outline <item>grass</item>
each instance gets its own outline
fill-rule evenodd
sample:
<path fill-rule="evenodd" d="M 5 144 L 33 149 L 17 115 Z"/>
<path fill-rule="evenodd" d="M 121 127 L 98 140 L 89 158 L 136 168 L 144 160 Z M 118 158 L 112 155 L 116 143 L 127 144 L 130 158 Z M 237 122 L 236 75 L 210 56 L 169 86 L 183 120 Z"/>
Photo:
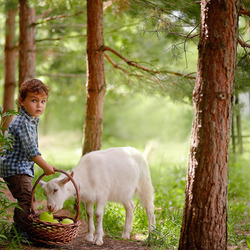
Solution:
<path fill-rule="evenodd" d="M 154 249 L 173 249 L 177 247 L 180 235 L 185 195 L 185 185 L 188 156 L 188 142 L 183 143 L 174 143 L 166 145 L 155 145 L 155 150 L 149 160 L 152 179 L 155 190 L 155 204 L 156 228 L 152 234 L 147 239 L 148 224 L 146 214 L 137 198 L 134 199 L 135 206 L 132 236 L 136 239 L 142 239 L 144 243 L 149 245 Z M 228 202 L 228 245 L 241 247 L 250 244 L 248 235 L 250 230 L 249 221 L 249 189 L 249 167 L 250 160 L 247 154 L 240 156 L 231 157 L 229 179 Z M 52 143 L 48 143 L 44 137 L 41 141 L 41 149 L 47 161 L 60 169 L 69 170 L 75 166 L 80 158 L 80 153 L 81 137 L 77 134 L 63 135 L 57 134 L 56 138 L 48 138 Z M 105 213 L 103 222 L 105 234 L 113 238 L 120 238 L 122 234 L 125 217 L 125 211 L 122 205 L 112 203 L 108 203 L 105 209 Z M 74 199 L 70 199 L 69 201 L 65 202 L 64 207 L 74 213 Z M 44 199 L 41 188 L 37 186 L 36 197 L 39 199 Z M 86 219 L 85 208 L 81 204 L 80 217 Z M 41 170 L 37 167 L 35 179 L 42 174 Z M 43 180 L 47 181 L 55 176 L 46 176 Z M 180 155 L 185 156 L 180 159 Z M 54 143 L 58 140 L 58 144 Z"/>
<path fill-rule="evenodd" d="M 245 153 L 244 155 L 238 156 L 236 155 L 231 158 L 229 173 L 228 199 L 228 243 L 231 245 L 242 245 L 247 242 L 248 248 L 250 249 L 250 196 L 249 189 L 250 191 L 250 185 L 249 181 L 250 177 L 249 165 L 250 159 L 249 154 Z"/>

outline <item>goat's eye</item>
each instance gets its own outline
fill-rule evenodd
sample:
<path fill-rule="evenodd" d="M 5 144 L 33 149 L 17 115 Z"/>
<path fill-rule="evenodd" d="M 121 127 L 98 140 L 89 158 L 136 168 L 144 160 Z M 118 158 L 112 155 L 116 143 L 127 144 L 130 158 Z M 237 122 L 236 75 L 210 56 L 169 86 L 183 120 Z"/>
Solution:
<path fill-rule="evenodd" d="M 54 188 L 53 193 L 56 193 L 58 190 L 59 189 L 55 189 Z"/>

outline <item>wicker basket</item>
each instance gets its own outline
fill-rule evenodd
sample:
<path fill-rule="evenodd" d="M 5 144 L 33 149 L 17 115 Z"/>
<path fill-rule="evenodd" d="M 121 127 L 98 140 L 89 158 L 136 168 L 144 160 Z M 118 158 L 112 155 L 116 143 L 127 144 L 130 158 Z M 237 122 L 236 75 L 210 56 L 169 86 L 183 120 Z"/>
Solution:
<path fill-rule="evenodd" d="M 30 233 L 32 240 L 48 244 L 69 244 L 76 237 L 79 230 L 80 221 L 78 220 L 80 207 L 80 197 L 78 188 L 73 178 L 66 172 L 62 170 L 56 170 L 56 172 L 60 172 L 68 176 L 72 182 L 76 190 L 77 200 L 77 205 L 75 218 L 71 218 L 63 216 L 58 216 L 54 215 L 54 218 L 58 220 L 59 223 L 54 223 L 42 221 L 39 218 L 40 214 L 36 214 L 34 210 L 34 197 L 35 189 L 40 180 L 46 175 L 42 174 L 37 180 L 34 185 L 32 192 L 31 209 L 31 213 L 28 217 L 32 225 Z M 60 221 L 65 218 L 73 219 L 74 223 L 68 224 L 61 224 Z"/>

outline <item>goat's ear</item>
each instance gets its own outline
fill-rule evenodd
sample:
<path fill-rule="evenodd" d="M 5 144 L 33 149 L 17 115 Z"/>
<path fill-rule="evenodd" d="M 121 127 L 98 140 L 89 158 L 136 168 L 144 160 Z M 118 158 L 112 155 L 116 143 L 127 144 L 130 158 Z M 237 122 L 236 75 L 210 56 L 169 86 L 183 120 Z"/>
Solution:
<path fill-rule="evenodd" d="M 46 183 L 47 182 L 45 182 L 41 180 L 39 181 L 39 185 L 43 188 Z"/>
<path fill-rule="evenodd" d="M 70 181 L 70 178 L 66 177 L 67 178 L 63 178 L 60 182 L 61 185 L 65 185 L 66 183 Z M 71 175 L 72 178 L 74 174 L 73 170 L 70 175 Z"/>

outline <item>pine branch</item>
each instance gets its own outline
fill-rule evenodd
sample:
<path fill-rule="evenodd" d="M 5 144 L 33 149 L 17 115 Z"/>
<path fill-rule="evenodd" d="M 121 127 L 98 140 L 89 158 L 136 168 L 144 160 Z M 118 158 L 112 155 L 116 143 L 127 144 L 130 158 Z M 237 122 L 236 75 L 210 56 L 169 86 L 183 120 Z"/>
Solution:
<path fill-rule="evenodd" d="M 145 71 L 147 72 L 151 72 L 153 71 L 141 65 L 136 63 L 133 61 L 129 60 L 116 51 L 109 47 L 105 46 L 103 47 L 103 51 L 106 51 L 107 50 L 111 52 L 120 58 L 128 64 L 128 65 L 133 66 L 140 69 Z"/>
<path fill-rule="evenodd" d="M 87 25 L 82 23 L 66 23 L 62 24 L 54 24 L 50 25 L 50 28 L 66 28 L 70 27 L 70 28 L 74 27 L 81 28 L 87 28 Z"/>
<path fill-rule="evenodd" d="M 54 38 L 49 38 L 39 39 L 34 42 L 52 41 L 56 41 L 61 40 L 65 38 L 73 38 L 86 37 L 86 34 L 78 34 L 80 35 L 70 36 L 61 36 Z"/>
<path fill-rule="evenodd" d="M 42 76 L 57 77 L 73 78 L 79 78 L 86 77 L 86 74 L 82 73 L 83 74 L 71 74 L 61 73 L 51 74 L 45 73 L 41 73 L 36 75 Z"/>
<path fill-rule="evenodd" d="M 49 9 L 45 11 L 45 12 L 38 16 L 36 16 L 36 20 L 43 18 L 51 13 L 54 9 Z"/>
<path fill-rule="evenodd" d="M 144 71 L 153 74 L 161 74 L 165 73 L 166 74 L 170 74 L 178 76 L 183 77 L 190 79 L 196 79 L 196 77 L 189 76 L 194 73 L 184 74 L 182 74 L 177 72 L 173 72 L 165 70 L 152 70 L 135 62 L 130 60 L 123 56 L 119 53 L 113 49 L 107 46 L 104 46 L 103 49 L 103 51 L 107 51 L 106 50 L 111 52 L 117 56 L 129 65 Z M 113 67 L 115 65 L 116 68 L 121 67 L 116 64 L 112 62 Z"/>
<path fill-rule="evenodd" d="M 250 48 L 250 44 L 247 43 L 243 41 L 239 38 L 238 39 L 238 43 L 242 46 L 240 47 L 246 48 Z"/>
<path fill-rule="evenodd" d="M 241 6 L 240 11 L 240 15 L 243 15 L 250 16 L 250 11 L 249 10 L 244 8 Z"/>
<path fill-rule="evenodd" d="M 243 41 L 239 38 L 238 37 L 238 42 L 244 50 L 246 54 L 247 58 L 247 59 L 250 65 L 250 58 L 248 53 L 247 48 L 250 48 L 250 44 L 247 43 Z"/>
<path fill-rule="evenodd" d="M 121 67 L 117 64 L 113 62 L 111 58 L 104 52 L 104 55 L 105 57 L 108 61 L 109 62 L 111 63 L 113 67 L 121 70 L 125 73 L 128 74 L 130 74 L 128 71 Z"/>
<path fill-rule="evenodd" d="M 138 78 L 148 78 L 145 75 L 137 74 L 130 73 L 130 72 L 121 67 L 117 64 L 113 62 L 111 58 L 104 52 L 104 55 L 107 60 L 111 63 L 113 67 L 123 71 L 125 73 L 130 76 L 134 76 Z M 158 78 L 154 76 L 154 78 L 150 80 L 152 80 L 158 84 L 163 86 L 165 86 L 161 84 L 161 82 L 157 79 Z"/>
<path fill-rule="evenodd" d="M 108 0 L 110 1 L 103 2 L 103 9 L 104 11 L 112 5 L 115 1 L 116 0 Z"/>
<path fill-rule="evenodd" d="M 49 17 L 45 19 L 40 22 L 35 22 L 31 25 L 36 25 L 43 24 L 43 23 L 51 21 L 60 19 L 65 18 L 76 16 L 83 13 L 83 11 L 80 11 L 76 12 L 77 13 L 71 15 L 67 14 L 64 14 L 55 16 Z"/>

